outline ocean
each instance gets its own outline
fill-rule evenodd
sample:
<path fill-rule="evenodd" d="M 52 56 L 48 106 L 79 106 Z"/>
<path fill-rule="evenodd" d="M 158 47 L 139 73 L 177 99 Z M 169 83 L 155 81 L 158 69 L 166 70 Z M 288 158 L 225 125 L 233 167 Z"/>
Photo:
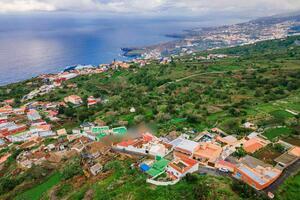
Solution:
<path fill-rule="evenodd" d="M 165 34 L 179 33 L 186 29 L 204 26 L 212 26 L 227 23 L 234 23 L 230 19 L 219 21 L 195 19 L 157 19 L 159 18 L 151 19 L 128 17 L 127 18 L 115 17 L 108 18 L 91 16 L 87 17 L 74 16 L 40 15 L 0 15 L 0 85 L 3 85 L 27 79 L 45 73 L 56 73 L 63 70 L 67 66 L 79 64 L 89 64 L 96 65 L 104 63 L 109 63 L 114 59 L 124 60 L 125 58 L 121 56 L 121 52 L 120 48 L 127 47 L 139 47 L 172 40 L 172 38 L 166 37 Z"/>

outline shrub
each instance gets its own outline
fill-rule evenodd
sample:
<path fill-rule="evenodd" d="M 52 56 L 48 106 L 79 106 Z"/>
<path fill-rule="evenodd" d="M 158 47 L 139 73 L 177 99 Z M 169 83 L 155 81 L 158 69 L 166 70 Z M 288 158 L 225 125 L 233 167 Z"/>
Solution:
<path fill-rule="evenodd" d="M 65 166 L 62 171 L 62 178 L 65 180 L 69 179 L 75 176 L 75 175 L 79 175 L 83 174 L 82 169 L 80 163 L 80 159 L 77 157 L 75 157 L 75 158 L 68 162 Z"/>

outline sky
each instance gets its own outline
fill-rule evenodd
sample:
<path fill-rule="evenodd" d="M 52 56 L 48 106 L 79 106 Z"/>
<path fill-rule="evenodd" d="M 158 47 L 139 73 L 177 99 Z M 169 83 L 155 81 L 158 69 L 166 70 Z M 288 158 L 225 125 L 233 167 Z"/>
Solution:
<path fill-rule="evenodd" d="M 0 13 L 8 14 L 15 13 L 50 12 L 48 13 L 59 12 L 84 13 L 94 13 L 104 15 L 126 15 L 165 16 L 191 16 L 218 15 L 222 14 L 233 15 L 244 17 L 254 17 L 278 14 L 297 11 L 300 10 L 300 0 L 0 0 Z"/>

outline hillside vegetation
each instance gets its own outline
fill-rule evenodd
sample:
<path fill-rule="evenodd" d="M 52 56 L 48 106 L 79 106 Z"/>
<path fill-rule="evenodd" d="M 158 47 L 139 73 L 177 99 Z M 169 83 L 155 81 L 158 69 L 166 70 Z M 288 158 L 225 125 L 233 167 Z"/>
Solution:
<path fill-rule="evenodd" d="M 56 129 L 64 127 L 70 131 L 84 122 L 100 120 L 111 126 L 124 125 L 129 127 L 144 123 L 152 127 L 158 135 L 164 136 L 173 131 L 183 132 L 189 130 L 201 131 L 207 128 L 218 126 L 229 134 L 235 134 L 241 137 L 250 132 L 240 126 L 248 120 L 266 129 L 265 136 L 271 140 L 275 140 L 279 138 L 292 141 L 299 144 L 299 115 L 291 114 L 288 110 L 300 113 L 300 47 L 295 41 L 300 40 L 299 36 L 281 40 L 267 41 L 252 45 L 202 52 L 193 55 L 173 58 L 171 63 L 164 65 L 154 61 L 142 68 L 134 65 L 128 70 L 110 71 L 104 73 L 78 77 L 64 83 L 63 87 L 43 96 L 39 96 L 34 100 L 45 101 L 62 101 L 64 97 L 73 94 L 79 95 L 86 101 L 87 97 L 91 95 L 102 98 L 106 102 L 89 109 L 85 106 L 61 108 L 60 112 L 61 122 L 54 125 Z M 55 184 L 58 197 L 69 199 L 81 199 L 89 194 L 95 199 L 259 199 L 263 198 L 246 185 L 232 181 L 231 179 L 197 175 L 188 176 L 182 181 L 174 186 L 162 187 L 155 187 L 145 183 L 146 177 L 141 173 L 131 169 L 129 162 L 119 161 L 105 164 L 105 171 L 113 171 L 99 181 L 83 183 L 79 186 L 73 185 L 74 177 L 70 177 L 70 181 L 63 180 L 55 170 L 51 170 L 52 176 L 41 176 L 30 182 L 32 187 L 27 187 L 17 199 L 30 198 L 34 192 L 43 191 L 42 199 L 48 199 Z M 16 98 L 19 104 L 22 96 L 40 84 L 40 80 L 34 79 L 22 83 L 5 86 L 0 88 L 0 100 L 11 98 Z M 22 174 L 13 178 L 9 172 L 1 171 L 5 175 L 0 180 L 0 188 L 4 198 L 9 199 L 16 193 L 17 189 L 13 191 L 8 190 L 11 184 L 20 185 L 25 181 L 29 182 L 30 174 Z M 293 182 L 293 186 L 283 186 L 281 194 L 287 196 L 290 190 L 295 196 L 295 189 L 299 181 L 299 175 L 294 179 L 290 178 L 289 182 Z M 198 58 L 212 53 L 220 53 L 230 55 L 226 58 L 205 60 Z M 77 88 L 70 88 L 66 86 L 71 83 L 76 83 Z M 137 112 L 129 112 L 133 106 Z"/>

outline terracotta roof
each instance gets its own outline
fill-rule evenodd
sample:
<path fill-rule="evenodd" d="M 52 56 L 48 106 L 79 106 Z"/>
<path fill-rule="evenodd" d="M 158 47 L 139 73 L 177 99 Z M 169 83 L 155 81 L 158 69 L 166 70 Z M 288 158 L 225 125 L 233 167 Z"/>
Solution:
<path fill-rule="evenodd" d="M 3 156 L 0 158 L 0 164 L 4 163 L 10 156 L 12 154 L 7 154 Z"/>
<path fill-rule="evenodd" d="M 203 157 L 209 159 L 210 161 L 214 161 L 219 157 L 222 152 L 222 147 L 219 146 L 211 143 L 203 143 L 205 144 L 201 144 L 199 149 L 193 153 L 195 154 L 193 155 Z"/>
<path fill-rule="evenodd" d="M 143 135 L 143 139 L 145 142 L 149 142 L 153 140 L 154 136 L 152 134 L 146 133 L 144 134 Z"/>
<path fill-rule="evenodd" d="M 132 145 L 137 141 L 133 140 L 126 140 L 128 141 L 123 141 L 119 143 L 118 142 L 118 146 L 128 147 L 128 146 Z"/>
<path fill-rule="evenodd" d="M 245 142 L 243 145 L 244 150 L 249 153 L 253 153 L 258 150 L 267 145 L 267 141 L 264 140 L 260 138 L 256 137 L 254 138 L 253 138 Z"/>
<path fill-rule="evenodd" d="M 300 157 L 300 147 L 296 146 L 292 148 L 289 152 L 289 153 L 298 157 Z"/>

